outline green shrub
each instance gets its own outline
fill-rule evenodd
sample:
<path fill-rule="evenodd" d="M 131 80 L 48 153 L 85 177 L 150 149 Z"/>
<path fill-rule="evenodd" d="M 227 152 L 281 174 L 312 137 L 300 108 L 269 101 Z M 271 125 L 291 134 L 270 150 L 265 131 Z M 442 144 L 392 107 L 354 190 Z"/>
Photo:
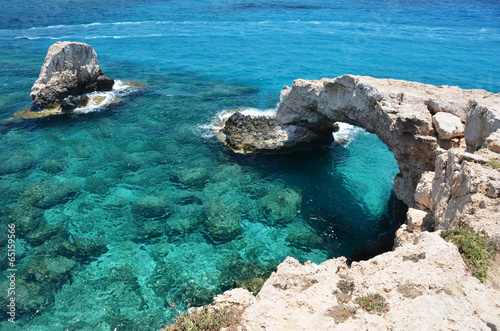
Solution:
<path fill-rule="evenodd" d="M 496 159 L 493 158 L 488 161 L 490 162 L 485 163 L 485 166 L 489 166 L 493 168 L 494 169 L 500 169 L 500 162 Z"/>
<path fill-rule="evenodd" d="M 489 263 L 496 253 L 494 247 L 488 242 L 488 238 L 482 236 L 472 231 L 463 229 L 454 229 L 441 232 L 441 237 L 446 240 L 453 243 L 457 246 L 462 257 L 467 266 L 471 271 L 473 276 L 477 278 L 482 282 L 485 280 Z"/>
<path fill-rule="evenodd" d="M 218 310 L 210 309 L 212 308 L 203 307 L 202 309 L 196 310 L 191 313 L 182 313 L 174 319 L 173 323 L 167 325 L 160 331 L 217 331 L 223 328 L 227 328 L 238 324 L 241 313 L 233 308 L 225 307 Z"/>
<path fill-rule="evenodd" d="M 383 297 L 378 293 L 374 293 L 365 296 L 359 297 L 356 298 L 356 303 L 360 305 L 362 309 L 363 309 L 371 313 L 375 313 L 380 315 L 382 313 L 387 311 L 388 310 L 388 306 L 384 297 Z"/>
<path fill-rule="evenodd" d="M 353 291 L 355 287 L 354 283 L 351 279 L 347 278 L 343 279 L 342 279 L 337 282 L 337 286 L 340 291 L 341 292 L 347 294 L 351 294 Z"/>

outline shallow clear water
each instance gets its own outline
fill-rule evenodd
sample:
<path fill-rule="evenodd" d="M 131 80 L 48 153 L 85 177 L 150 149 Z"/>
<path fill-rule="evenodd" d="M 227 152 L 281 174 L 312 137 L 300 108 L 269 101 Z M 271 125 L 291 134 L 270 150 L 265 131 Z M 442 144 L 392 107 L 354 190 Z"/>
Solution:
<path fill-rule="evenodd" d="M 276 107 L 282 85 L 289 85 L 297 78 L 318 79 L 347 73 L 420 81 L 426 83 L 500 91 L 498 56 L 500 49 L 500 5 L 495 1 L 383 1 L 375 0 L 322 2 L 318 1 L 93 1 L 21 1 L 1 1 L 0 26 L 0 121 L 29 106 L 29 90 L 37 77 L 48 47 L 57 40 L 83 41 L 95 47 L 103 73 L 116 79 L 141 81 L 146 88 L 126 92 L 122 102 L 93 112 L 0 127 L 0 204 L 3 247 L 8 223 L 15 221 L 20 232 L 16 247 L 18 307 L 15 326 L 7 321 L 2 302 L 2 329 L 59 330 L 157 330 L 174 315 L 169 304 L 185 307 L 187 298 L 194 306 L 210 302 L 213 296 L 248 279 L 267 276 L 286 256 L 320 263 L 328 258 L 346 255 L 389 230 L 387 204 L 398 167 L 387 147 L 375 137 L 358 128 L 343 126 L 337 137 L 345 141 L 320 150 L 281 156 L 235 155 L 219 144 L 209 125 L 224 110 L 242 108 L 263 111 Z M 6 258 L 0 267 L 7 270 Z"/>

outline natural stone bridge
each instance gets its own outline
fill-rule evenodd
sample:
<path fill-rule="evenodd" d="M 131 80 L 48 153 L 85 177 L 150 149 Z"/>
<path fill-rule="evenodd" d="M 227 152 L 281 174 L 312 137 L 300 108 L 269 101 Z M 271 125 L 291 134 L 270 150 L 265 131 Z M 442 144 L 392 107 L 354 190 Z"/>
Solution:
<path fill-rule="evenodd" d="M 457 87 L 443 86 L 439 87 L 413 82 L 389 79 L 377 79 L 370 77 L 346 75 L 337 78 L 312 81 L 299 79 L 294 82 L 292 88 L 284 86 L 276 117 L 280 129 L 271 129 L 290 133 L 289 127 L 324 133 L 327 126 L 337 122 L 344 122 L 361 127 L 376 135 L 390 148 L 399 164 L 400 174 L 396 177 L 394 190 L 397 196 L 411 207 L 415 205 L 414 193 L 423 173 L 427 171 L 434 171 L 436 156 L 451 148 L 464 147 L 464 134 L 468 152 L 473 152 L 484 144 L 489 137 L 488 144 L 498 146 L 500 131 L 494 133 L 500 126 L 500 96 L 483 90 L 463 90 Z M 274 137 L 284 141 L 280 144 L 266 136 L 265 139 L 268 144 L 272 141 L 276 150 L 283 146 L 291 150 L 297 135 L 281 134 Z M 251 140 L 255 142 L 248 150 L 257 151 L 262 150 L 269 151 L 270 147 L 263 148 L 262 143 L 254 134 Z M 304 134 L 299 145 L 304 146 Z"/>

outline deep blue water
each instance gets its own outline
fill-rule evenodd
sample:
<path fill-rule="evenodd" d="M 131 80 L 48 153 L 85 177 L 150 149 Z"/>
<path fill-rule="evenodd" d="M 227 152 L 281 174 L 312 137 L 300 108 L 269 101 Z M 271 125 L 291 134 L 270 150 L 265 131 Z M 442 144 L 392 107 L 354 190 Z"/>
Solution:
<path fill-rule="evenodd" d="M 169 304 L 184 308 L 188 299 L 194 306 L 210 302 L 213 296 L 235 286 L 235 282 L 268 275 L 286 256 L 320 263 L 329 258 L 350 255 L 357 248 L 389 230 L 387 205 L 398 168 L 393 156 L 376 137 L 354 127 L 343 126 L 339 135 L 345 142 L 315 151 L 279 156 L 234 155 L 215 138 L 209 124 L 226 110 L 240 108 L 256 112 L 275 108 L 281 88 L 297 78 L 318 79 L 347 73 L 418 81 L 438 85 L 454 85 L 500 92 L 500 3 L 496 1 L 447 0 L 423 1 L 402 0 L 314 1 L 190 1 L 2 0 L 0 15 L 0 122 L 30 104 L 29 93 L 50 45 L 58 40 L 86 42 L 95 48 L 103 73 L 116 79 L 141 81 L 146 88 L 126 92 L 122 102 L 88 113 L 0 127 L 0 203 L 2 234 L 0 242 L 6 248 L 7 224 L 17 223 L 16 264 L 17 323 L 7 322 L 5 301 L 0 308 L 2 329 L 39 330 L 157 330 L 174 315 Z M 2 271 L 8 268 L 6 254 L 0 261 Z M 2 293 L 9 287 L 5 277 L 0 282 Z M 75 242 L 83 245 L 75 252 Z"/>

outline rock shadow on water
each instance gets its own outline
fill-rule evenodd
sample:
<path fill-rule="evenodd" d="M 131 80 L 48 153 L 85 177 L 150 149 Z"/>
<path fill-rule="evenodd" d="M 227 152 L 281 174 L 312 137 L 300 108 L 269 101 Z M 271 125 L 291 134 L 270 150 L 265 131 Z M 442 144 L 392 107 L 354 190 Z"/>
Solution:
<path fill-rule="evenodd" d="M 306 250 L 315 249 L 327 250 L 329 258 L 341 256 L 350 256 L 359 247 L 380 237 L 390 231 L 394 222 L 394 218 L 389 217 L 391 207 L 389 203 L 383 215 L 374 215 L 360 193 L 353 192 L 346 184 L 350 180 L 341 173 L 332 170 L 337 158 L 348 158 L 347 150 L 333 146 L 313 150 L 275 155 L 255 154 L 239 155 L 228 151 L 229 161 L 258 170 L 267 181 L 284 183 L 285 189 L 300 192 L 301 200 L 298 212 L 300 218 L 278 216 L 284 213 L 280 208 L 279 199 L 273 203 L 264 204 L 263 214 L 271 217 L 266 218 L 278 220 L 270 223 L 274 226 L 281 226 L 292 223 L 282 230 L 289 232 L 286 242 L 290 245 Z M 268 202 L 269 198 L 263 198 L 264 202 Z M 335 155 L 331 152 L 335 148 Z"/>

